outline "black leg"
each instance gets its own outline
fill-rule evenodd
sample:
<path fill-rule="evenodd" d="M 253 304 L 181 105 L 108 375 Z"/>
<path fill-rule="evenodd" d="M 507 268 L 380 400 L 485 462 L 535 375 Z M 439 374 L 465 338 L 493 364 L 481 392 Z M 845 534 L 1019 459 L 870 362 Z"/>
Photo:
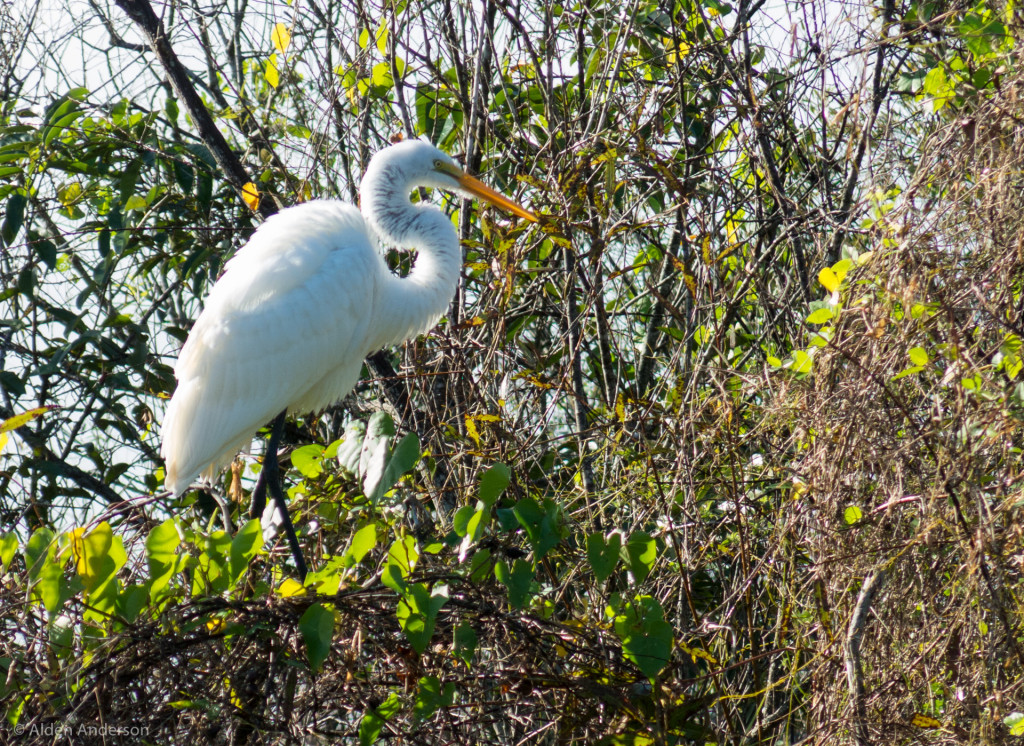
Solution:
<path fill-rule="evenodd" d="M 268 489 L 273 497 L 278 511 L 282 518 L 285 531 L 300 578 L 304 581 L 308 571 L 289 513 L 282 488 L 278 457 L 278 447 L 283 434 L 286 413 L 282 412 L 274 419 L 262 469 L 252 496 L 250 511 L 250 518 L 261 518 L 266 506 L 266 493 Z"/>

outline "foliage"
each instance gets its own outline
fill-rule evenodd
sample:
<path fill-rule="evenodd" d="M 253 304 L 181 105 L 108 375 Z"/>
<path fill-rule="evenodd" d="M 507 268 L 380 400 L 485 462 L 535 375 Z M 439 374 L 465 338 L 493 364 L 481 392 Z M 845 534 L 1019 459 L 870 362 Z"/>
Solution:
<path fill-rule="evenodd" d="M 191 82 L 250 176 L 233 184 L 124 12 L 124 0 L 51 41 L 41 20 L 0 7 L 0 589 L 0 710 L 26 743 L 52 742 L 54 729 L 132 727 L 131 742 L 488 743 L 1016 743 L 1024 709 L 1024 527 L 1020 469 L 1024 412 L 1022 238 L 1020 21 L 1012 5 L 855 4 L 788 5 L 795 24 L 779 33 L 766 6 L 713 0 L 660 3 L 313 3 L 226 7 L 221 15 L 175 1 L 165 7 L 168 41 L 192 72 Z M 224 511 L 199 490 L 175 501 L 162 491 L 160 420 L 174 383 L 172 364 L 209 287 L 266 210 L 321 196 L 353 200 L 368 156 L 394 136 L 426 136 L 544 217 L 538 226 L 522 225 L 437 194 L 464 239 L 464 281 L 447 317 L 429 334 L 389 355 L 398 377 L 364 381 L 343 404 L 289 421 L 286 487 L 312 573 L 296 579 L 283 544 L 246 516 L 260 457 L 241 458 L 216 486 Z M 85 65 L 71 65 L 71 41 L 99 28 L 112 40 Z M 389 251 L 396 272 L 408 271 L 410 257 Z"/>

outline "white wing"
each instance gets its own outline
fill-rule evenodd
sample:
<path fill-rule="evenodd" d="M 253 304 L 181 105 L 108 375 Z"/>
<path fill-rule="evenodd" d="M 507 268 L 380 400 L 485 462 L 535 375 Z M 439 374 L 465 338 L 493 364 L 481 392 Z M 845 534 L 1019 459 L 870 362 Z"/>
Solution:
<path fill-rule="evenodd" d="M 374 249 L 361 215 L 351 206 L 335 201 L 316 201 L 287 209 L 267 220 L 228 264 L 224 275 L 214 287 L 181 352 L 175 371 L 179 383 L 164 419 L 162 453 L 166 461 L 166 486 L 176 494 L 183 493 L 200 474 L 210 479 L 250 442 L 256 430 L 283 410 L 308 411 L 319 409 L 343 397 L 356 382 L 367 345 L 378 293 L 387 269 Z"/>

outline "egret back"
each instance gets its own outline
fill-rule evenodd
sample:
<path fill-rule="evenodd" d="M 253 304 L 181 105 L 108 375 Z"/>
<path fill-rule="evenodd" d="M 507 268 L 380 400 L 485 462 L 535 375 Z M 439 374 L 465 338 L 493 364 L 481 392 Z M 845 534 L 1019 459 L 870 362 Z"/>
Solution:
<path fill-rule="evenodd" d="M 270 218 L 228 264 L 224 275 L 214 287 L 181 352 L 175 372 L 179 382 L 164 419 L 162 454 L 166 461 L 166 487 L 179 495 L 199 476 L 211 478 L 251 441 L 253 434 L 281 411 L 316 411 L 343 397 L 356 382 L 364 355 L 370 351 L 368 331 L 386 268 L 374 249 L 361 215 L 352 207 L 336 201 L 317 201 L 289 208 Z"/>

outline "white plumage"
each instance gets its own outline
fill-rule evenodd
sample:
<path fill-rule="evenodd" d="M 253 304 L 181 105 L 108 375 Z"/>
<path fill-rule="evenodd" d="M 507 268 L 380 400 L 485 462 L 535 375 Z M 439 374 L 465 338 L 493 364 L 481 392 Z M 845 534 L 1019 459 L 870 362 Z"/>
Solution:
<path fill-rule="evenodd" d="M 343 398 L 356 383 L 363 358 L 371 352 L 429 330 L 444 313 L 455 292 L 462 262 L 457 235 L 448 217 L 434 207 L 411 204 L 408 194 L 417 186 L 436 187 L 482 198 L 529 220 L 537 220 L 531 213 L 462 172 L 447 154 L 421 141 L 407 141 L 381 151 L 372 158 L 361 185 L 362 212 L 339 201 L 319 200 L 289 208 L 268 219 L 228 263 L 182 349 L 174 372 L 179 383 L 164 417 L 162 451 L 166 464 L 166 487 L 180 495 L 200 476 L 211 481 L 253 437 L 255 431 L 285 409 L 292 413 L 317 411 Z M 387 244 L 419 250 L 411 273 L 403 279 L 392 274 L 375 246 L 375 231 Z"/>

